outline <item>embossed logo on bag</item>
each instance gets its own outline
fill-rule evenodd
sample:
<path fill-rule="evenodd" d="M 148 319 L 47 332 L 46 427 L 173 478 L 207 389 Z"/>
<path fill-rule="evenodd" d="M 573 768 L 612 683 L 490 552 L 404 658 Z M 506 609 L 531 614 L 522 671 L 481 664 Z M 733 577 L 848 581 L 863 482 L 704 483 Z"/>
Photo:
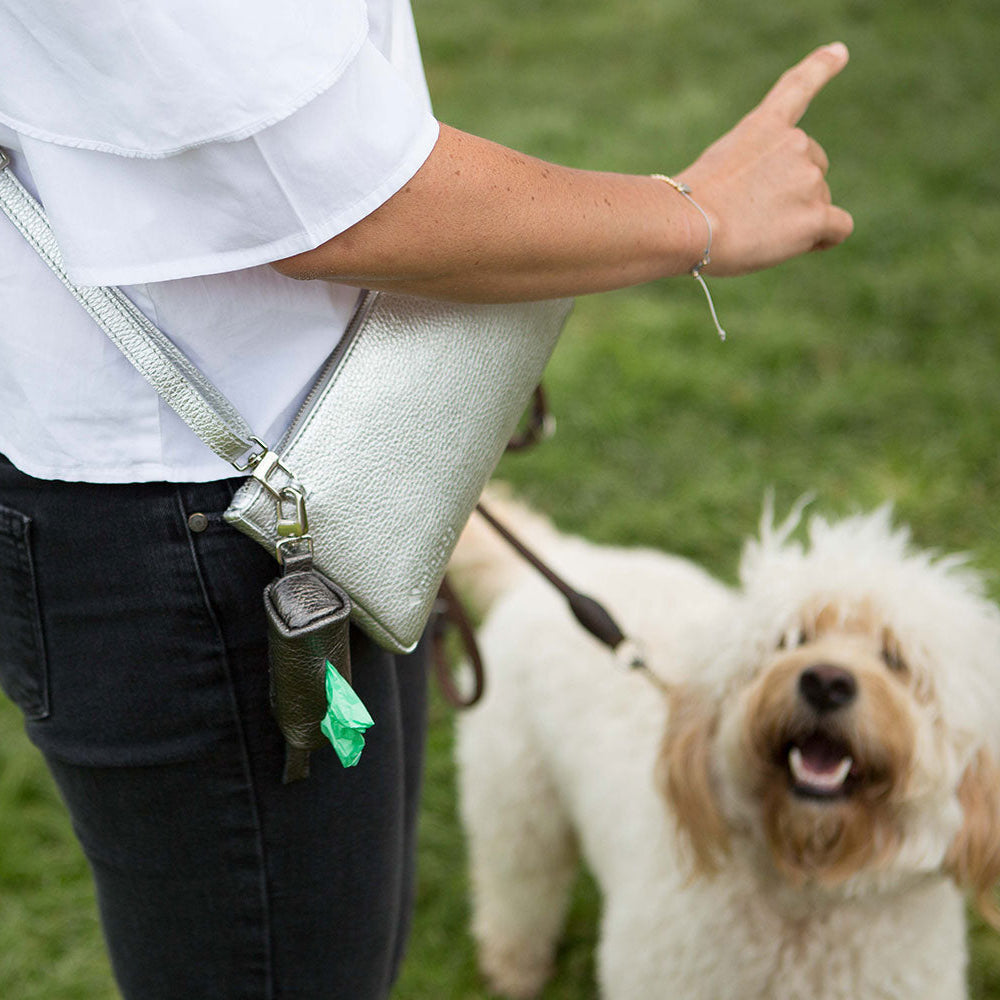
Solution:
<path fill-rule="evenodd" d="M 417 580 L 409 591 L 409 597 L 422 599 L 441 577 L 457 542 L 457 531 L 449 525 L 444 530 L 433 547 L 429 552 L 426 563 Z"/>

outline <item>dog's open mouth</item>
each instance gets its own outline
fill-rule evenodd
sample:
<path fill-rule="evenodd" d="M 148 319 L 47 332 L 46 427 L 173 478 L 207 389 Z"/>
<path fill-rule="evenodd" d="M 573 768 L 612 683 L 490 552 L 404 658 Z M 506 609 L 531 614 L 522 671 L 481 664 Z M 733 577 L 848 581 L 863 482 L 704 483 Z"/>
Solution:
<path fill-rule="evenodd" d="M 856 777 L 855 761 L 847 744 L 821 732 L 815 732 L 787 743 L 785 760 L 792 790 L 796 794 L 804 797 L 830 799 L 845 796 L 849 793 Z"/>

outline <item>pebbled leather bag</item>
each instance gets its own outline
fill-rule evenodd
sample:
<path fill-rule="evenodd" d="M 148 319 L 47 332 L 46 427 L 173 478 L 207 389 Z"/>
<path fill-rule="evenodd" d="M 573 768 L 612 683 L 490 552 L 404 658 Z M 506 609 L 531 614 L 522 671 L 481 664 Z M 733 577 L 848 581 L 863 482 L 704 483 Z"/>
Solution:
<path fill-rule="evenodd" d="M 538 383 L 571 308 L 570 299 L 491 305 L 454 304 L 379 292 L 361 292 L 354 317 L 281 440 L 271 445 L 260 440 L 230 403 L 175 345 L 116 288 L 79 286 L 69 278 L 44 211 L 17 180 L 0 149 L 0 207 L 137 370 L 208 446 L 247 477 L 224 518 L 273 553 L 286 572 L 264 602 L 271 622 L 272 703 L 290 748 L 286 780 L 307 774 L 307 751 L 321 745 L 322 665 L 327 658 L 348 678 L 346 615 L 383 647 L 397 653 L 412 650 L 423 632 L 453 548 Z M 302 574 L 317 574 L 320 582 L 305 583 Z M 303 668 L 301 657 L 312 658 L 313 668 Z M 295 584 L 280 583 L 295 574 Z"/>
<path fill-rule="evenodd" d="M 411 650 L 422 633 L 453 548 L 534 391 L 570 308 L 569 301 L 552 301 L 498 305 L 459 305 L 393 294 L 365 292 L 349 327 L 280 443 L 259 459 L 225 515 L 229 522 L 277 553 L 300 549 L 307 535 L 311 540 L 315 565 L 350 595 L 353 620 L 385 648 L 398 652 Z"/>

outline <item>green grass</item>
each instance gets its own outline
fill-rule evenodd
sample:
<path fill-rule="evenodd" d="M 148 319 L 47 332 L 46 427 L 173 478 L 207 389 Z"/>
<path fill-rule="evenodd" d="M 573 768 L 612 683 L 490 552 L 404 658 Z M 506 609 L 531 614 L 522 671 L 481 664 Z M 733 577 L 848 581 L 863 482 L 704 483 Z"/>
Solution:
<path fill-rule="evenodd" d="M 841 38 L 852 48 L 852 64 L 815 103 L 804 123 L 831 154 L 834 196 L 855 215 L 856 233 L 844 247 L 761 275 L 711 284 L 729 341 L 717 342 L 699 289 L 688 278 L 580 301 L 549 371 L 548 386 L 560 433 L 533 453 L 505 459 L 501 474 L 564 528 L 603 541 L 654 544 L 695 558 L 723 576 L 731 576 L 741 540 L 754 529 L 764 491 L 773 486 L 780 507 L 811 491 L 819 509 L 835 514 L 892 499 L 922 545 L 973 551 L 980 566 L 1000 571 L 1000 407 L 996 406 L 1000 353 L 997 256 L 1000 202 L 996 131 L 1000 99 L 994 67 L 1000 32 L 994 0 L 889 4 L 865 0 L 800 0 L 795 5 L 722 0 L 710 5 L 644 0 L 506 0 L 415 0 L 437 114 L 445 121 L 544 157 L 582 167 L 670 173 L 681 168 L 759 98 L 776 75 L 816 44 Z M 21 735 L 19 721 L 6 702 L 0 709 L 0 995 L 18 1000 L 103 1000 L 112 996 L 85 869 L 49 780 Z M 418 905 L 410 958 L 394 1000 L 484 1000 L 467 935 L 463 850 L 454 810 L 450 713 L 436 702 L 429 749 Z M 582 876 L 549 1000 L 594 998 L 592 954 L 598 905 L 594 886 Z M 971 987 L 975 1000 L 1000 1000 L 1000 937 L 974 924 Z"/>

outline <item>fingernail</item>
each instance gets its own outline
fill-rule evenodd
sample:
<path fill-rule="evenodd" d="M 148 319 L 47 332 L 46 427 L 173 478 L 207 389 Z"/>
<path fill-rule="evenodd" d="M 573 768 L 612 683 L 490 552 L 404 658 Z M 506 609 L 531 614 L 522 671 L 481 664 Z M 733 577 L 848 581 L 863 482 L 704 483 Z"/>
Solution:
<path fill-rule="evenodd" d="M 849 54 L 847 47 L 843 42 L 835 42 L 826 46 L 827 51 L 839 58 L 846 58 Z"/>

